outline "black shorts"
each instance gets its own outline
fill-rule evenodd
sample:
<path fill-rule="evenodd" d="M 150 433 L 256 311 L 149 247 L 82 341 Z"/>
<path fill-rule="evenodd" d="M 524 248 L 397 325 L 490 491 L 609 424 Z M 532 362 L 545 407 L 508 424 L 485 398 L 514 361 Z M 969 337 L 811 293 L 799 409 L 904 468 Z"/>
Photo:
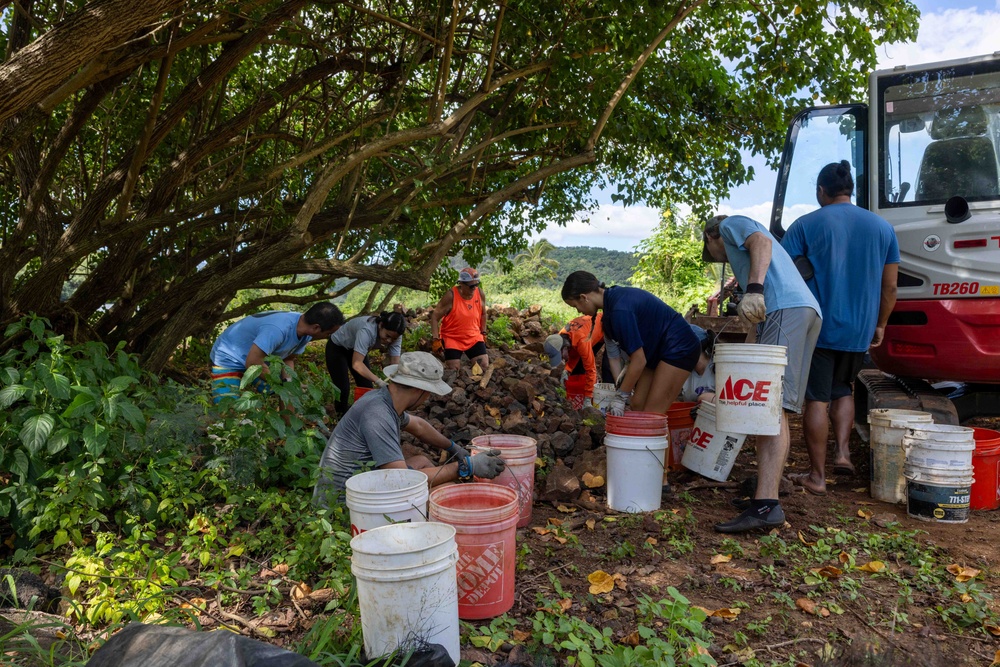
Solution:
<path fill-rule="evenodd" d="M 655 359 L 647 362 L 647 368 L 654 369 L 661 361 L 671 366 L 690 372 L 694 370 L 701 356 L 701 350 L 700 346 L 696 346 L 685 354 L 673 355 L 668 358 Z"/>
<path fill-rule="evenodd" d="M 852 394 L 854 381 L 864 362 L 864 352 L 853 352 L 834 350 L 817 347 L 813 353 L 806 393 L 806 400 L 828 403 Z"/>
<path fill-rule="evenodd" d="M 483 341 L 479 341 L 470 348 L 464 351 L 456 349 L 446 348 L 444 350 L 444 354 L 445 360 L 459 360 L 464 353 L 469 359 L 480 356 L 487 355 L 487 349 Z"/>

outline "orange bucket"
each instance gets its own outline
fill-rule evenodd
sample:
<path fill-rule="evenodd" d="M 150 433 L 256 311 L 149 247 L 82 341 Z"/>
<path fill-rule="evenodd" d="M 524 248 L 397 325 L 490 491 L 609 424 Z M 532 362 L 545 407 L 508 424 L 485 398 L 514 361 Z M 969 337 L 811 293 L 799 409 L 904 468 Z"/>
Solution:
<path fill-rule="evenodd" d="M 354 392 L 354 397 L 353 399 L 355 402 L 362 396 L 366 393 L 373 390 L 373 388 L 359 387 L 356 386 Z"/>
<path fill-rule="evenodd" d="M 667 412 L 669 428 L 668 467 L 673 470 L 679 470 L 683 468 L 681 462 L 683 455 L 684 448 L 690 437 L 695 422 L 690 411 L 698 404 L 693 402 L 674 402 Z"/>
<path fill-rule="evenodd" d="M 981 428 L 974 428 L 974 438 L 976 447 L 972 459 L 974 481 L 971 487 L 970 509 L 977 510 L 992 510 L 1000 508 L 1000 432 L 993 430 Z"/>

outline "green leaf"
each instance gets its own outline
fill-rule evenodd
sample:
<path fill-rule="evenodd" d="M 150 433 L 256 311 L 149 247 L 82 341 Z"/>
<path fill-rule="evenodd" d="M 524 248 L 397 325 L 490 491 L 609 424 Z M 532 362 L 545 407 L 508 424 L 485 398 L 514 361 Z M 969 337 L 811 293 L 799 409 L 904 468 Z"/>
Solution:
<path fill-rule="evenodd" d="M 28 388 L 26 386 L 18 384 L 13 384 L 0 391 L 0 409 L 6 409 L 19 400 L 28 392 Z"/>
<path fill-rule="evenodd" d="M 580 651 L 577 655 L 578 661 L 581 667 L 595 667 L 595 662 L 593 656 L 589 653 L 584 651 Z"/>
<path fill-rule="evenodd" d="M 3 369 L 0 379 L 4 384 L 14 384 L 20 381 L 20 373 L 15 367 L 7 367 Z"/>
<path fill-rule="evenodd" d="M 240 387 L 240 391 L 243 391 L 258 378 L 262 375 L 263 369 L 261 365 L 253 365 L 248 368 L 241 378 Z"/>
<path fill-rule="evenodd" d="M 19 436 L 22 442 L 27 448 L 32 455 L 35 455 L 46 443 L 55 425 L 55 419 L 51 414 L 43 413 L 27 419 L 21 429 Z"/>
<path fill-rule="evenodd" d="M 39 340 L 43 339 L 45 330 L 45 323 L 43 320 L 36 318 L 31 321 L 29 327 L 33 335 Z"/>
<path fill-rule="evenodd" d="M 141 430 L 145 425 L 146 421 L 142 411 L 133 404 L 127 400 L 123 400 L 118 403 L 118 408 L 123 416 L 134 429 Z"/>
<path fill-rule="evenodd" d="M 20 332 L 24 327 L 23 320 L 19 320 L 7 326 L 5 330 L 4 337 L 9 338 Z"/>
<path fill-rule="evenodd" d="M 62 428 L 55 432 L 49 439 L 47 445 L 47 450 L 48 454 L 53 455 L 64 449 L 69 443 L 73 434 L 71 430 L 66 428 Z"/>
<path fill-rule="evenodd" d="M 73 417 L 79 411 L 87 412 L 91 411 L 96 404 L 96 400 L 94 396 L 87 391 L 78 394 L 62 414 L 63 417 L 68 419 Z"/>
<path fill-rule="evenodd" d="M 70 386 L 70 379 L 62 374 L 54 373 L 50 377 L 51 381 L 46 383 L 47 387 L 52 395 L 56 398 L 62 400 L 67 400 L 71 397 Z"/>
<path fill-rule="evenodd" d="M 29 471 L 29 459 L 22 449 L 15 450 L 11 464 L 11 471 L 17 473 L 23 481 L 27 476 Z"/>
<path fill-rule="evenodd" d="M 117 391 L 123 391 L 133 384 L 137 382 L 136 378 L 129 376 L 117 376 L 108 382 L 108 385 L 113 389 Z"/>
<path fill-rule="evenodd" d="M 89 454 L 95 458 L 100 456 L 103 452 L 107 444 L 108 436 L 106 427 L 97 423 L 87 424 L 83 431 L 83 437 L 84 445 Z"/>

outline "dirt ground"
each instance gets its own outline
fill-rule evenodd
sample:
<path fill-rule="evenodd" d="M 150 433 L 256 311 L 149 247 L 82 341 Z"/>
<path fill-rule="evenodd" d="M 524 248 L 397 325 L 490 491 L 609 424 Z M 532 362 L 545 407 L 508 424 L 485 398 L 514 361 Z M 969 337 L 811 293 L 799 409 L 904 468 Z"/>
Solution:
<path fill-rule="evenodd" d="M 667 586 L 675 587 L 694 604 L 711 611 L 733 609 L 737 616 L 723 612 L 705 621 L 717 639 L 710 651 L 720 664 L 741 665 L 753 657 L 763 664 L 816 664 L 818 652 L 868 645 L 895 650 L 894 664 L 989 665 L 1000 646 L 1000 639 L 977 625 L 962 630 L 943 622 L 935 607 L 962 606 L 962 600 L 942 599 L 941 587 L 921 586 L 923 568 L 972 567 L 982 571 L 975 578 L 983 587 L 972 595 L 995 612 L 1000 609 L 993 600 L 1000 590 L 999 512 L 972 512 L 967 524 L 942 524 L 908 518 L 905 506 L 876 502 L 868 495 L 868 446 L 855 433 L 852 437 L 852 456 L 858 471 L 853 477 L 829 477 L 826 497 L 809 496 L 800 486 L 781 499 L 788 523 L 774 534 L 789 545 L 810 545 L 825 536 L 829 542 L 839 529 L 853 535 L 868 535 L 898 528 L 919 531 L 914 543 L 936 557 L 919 567 L 907 563 L 902 553 L 884 558 L 887 569 L 914 583 L 908 591 L 901 591 L 898 578 L 852 576 L 859 572 L 837 561 L 838 546 L 827 564 L 841 567 L 845 577 L 815 598 L 817 610 L 799 602 L 817 588 L 802 577 L 801 556 L 777 556 L 763 533 L 729 537 L 713 531 L 712 525 L 738 514 L 730 501 L 740 496 L 739 489 L 714 487 L 689 472 L 671 473 L 671 491 L 664 494 L 661 508 L 673 514 L 676 531 L 667 529 L 651 515 L 628 516 L 592 509 L 604 506 L 603 489 L 595 491 L 591 509 L 556 503 L 536 502 L 531 526 L 517 532 L 522 571 L 518 573 L 516 602 L 511 612 L 529 632 L 531 616 L 547 601 L 564 596 L 571 601 L 566 613 L 584 619 L 598 627 L 610 627 L 621 641 L 635 629 L 635 607 L 638 596 L 665 597 Z M 792 423 L 792 450 L 787 471 L 804 471 L 809 466 L 799 419 Z M 590 594 L 588 574 L 598 570 L 621 575 L 622 584 L 610 594 Z M 748 440 L 729 479 L 738 481 L 754 473 L 753 448 Z M 474 649 L 467 657 L 489 664 L 502 661 L 503 656 Z M 856 566 L 864 565 L 863 543 L 842 547 L 857 554 Z M 996 420 L 974 424 L 997 428 Z"/>

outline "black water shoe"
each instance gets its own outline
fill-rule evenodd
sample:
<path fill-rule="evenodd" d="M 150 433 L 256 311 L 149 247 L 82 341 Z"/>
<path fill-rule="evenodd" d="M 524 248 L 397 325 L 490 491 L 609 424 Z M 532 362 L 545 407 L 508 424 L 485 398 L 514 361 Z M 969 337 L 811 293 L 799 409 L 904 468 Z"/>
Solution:
<path fill-rule="evenodd" d="M 726 522 L 717 524 L 713 527 L 717 532 L 731 534 L 747 532 L 755 530 L 767 530 L 783 526 L 785 522 L 785 515 L 780 505 L 775 505 L 769 511 L 762 514 L 758 508 L 751 507 L 735 518 Z"/>

